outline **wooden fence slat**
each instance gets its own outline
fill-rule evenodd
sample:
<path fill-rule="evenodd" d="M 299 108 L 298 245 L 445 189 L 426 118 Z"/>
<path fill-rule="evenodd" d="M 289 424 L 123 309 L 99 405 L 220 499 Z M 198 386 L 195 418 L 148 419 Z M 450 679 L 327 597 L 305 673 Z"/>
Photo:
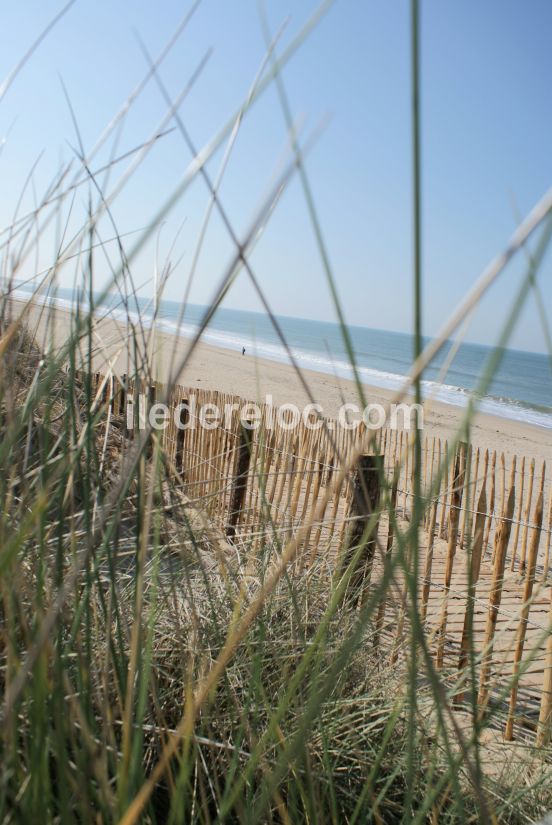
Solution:
<path fill-rule="evenodd" d="M 217 457 L 215 463 L 217 491 L 216 500 L 216 510 L 220 518 L 223 519 L 225 511 L 225 495 L 228 477 L 225 471 L 227 452 L 229 448 L 229 444 L 227 426 L 227 417 L 226 413 L 229 400 L 228 395 L 225 393 L 221 399 L 222 403 L 221 410 L 224 411 L 223 415 L 223 419 L 218 429 Z"/>
<path fill-rule="evenodd" d="M 309 479 L 309 484 L 311 493 L 309 500 L 308 491 L 305 495 L 304 519 L 310 520 L 315 510 L 320 488 L 322 476 L 322 470 L 320 462 L 320 454 L 322 439 L 322 429 L 317 434 L 315 440 L 315 449 L 311 458 L 311 465 Z M 306 531 L 301 558 L 300 572 L 303 571 L 306 559 L 309 553 L 310 539 L 312 534 L 313 526 L 311 525 Z"/>
<path fill-rule="evenodd" d="M 517 515 L 514 534 L 511 558 L 510 570 L 514 571 L 519 539 L 520 528 L 522 519 L 525 483 L 525 456 L 522 456 L 520 478 L 518 504 Z"/>
<path fill-rule="evenodd" d="M 515 708 L 517 704 L 518 686 L 520 671 L 520 666 L 523 653 L 530 607 L 530 601 L 532 596 L 543 514 L 543 492 L 545 473 L 545 467 L 543 463 L 540 488 L 534 512 L 534 527 L 531 538 L 531 542 L 523 592 L 523 600 L 516 637 L 516 644 L 514 656 L 512 687 L 510 697 L 508 718 L 506 723 L 504 737 L 506 741 L 511 741 L 513 737 Z"/>
<path fill-rule="evenodd" d="M 473 475 L 473 485 L 470 497 L 471 520 L 470 524 L 471 528 L 474 528 L 476 519 L 476 500 L 478 502 L 477 491 L 479 480 L 479 468 L 481 451 L 478 446 L 476 453 L 475 465 Z"/>
<path fill-rule="evenodd" d="M 228 434 L 228 449 L 226 459 L 225 472 L 225 476 L 227 480 L 223 514 L 230 510 L 230 506 L 233 490 L 232 482 L 239 449 L 241 430 L 240 410 L 233 407 L 231 414 L 230 431 Z M 233 395 L 229 402 L 233 405 L 236 399 Z"/>
<path fill-rule="evenodd" d="M 543 576 L 542 574 L 543 581 L 546 581 L 548 577 L 549 567 L 549 561 L 551 540 L 552 528 L 552 483 L 550 489 L 548 511 L 547 528 L 545 552 L 543 567 Z"/>
<path fill-rule="evenodd" d="M 274 475 L 273 484 L 271 488 L 269 498 L 271 502 L 271 509 L 273 520 L 279 522 L 279 509 L 282 490 L 281 480 L 287 460 L 287 434 L 282 432 L 280 427 L 276 425 L 274 433 L 274 448 L 276 451 L 276 461 L 273 468 Z"/>
<path fill-rule="evenodd" d="M 431 507 L 426 551 L 422 595 L 422 602 L 421 613 L 422 623 L 426 620 L 431 583 L 433 556 L 437 510 L 438 506 L 438 497 L 436 496 L 433 501 Z"/>
<path fill-rule="evenodd" d="M 467 444 L 460 441 L 456 451 L 450 501 L 450 509 L 447 553 L 444 584 L 442 610 L 438 637 L 437 662 L 437 669 L 443 666 L 445 640 L 448 612 L 448 602 L 458 534 L 458 527 L 463 491 L 467 449 Z"/>
<path fill-rule="evenodd" d="M 408 432 L 405 432 L 405 449 L 404 472 L 404 480 L 403 503 L 403 512 L 406 518 L 408 510 L 408 496 L 409 492 L 408 488 L 409 472 L 409 455 L 410 447 L 408 435 Z"/>
<path fill-rule="evenodd" d="M 481 566 L 484 531 L 486 516 L 486 491 L 485 484 L 483 484 L 478 501 L 473 544 L 471 556 L 471 592 L 468 592 L 461 643 L 458 669 L 461 675 L 467 666 L 468 660 L 470 633 L 470 622 L 473 618 L 473 602 L 475 598 L 476 588 L 479 578 Z M 460 702 L 463 697 L 463 692 L 457 698 Z"/>
<path fill-rule="evenodd" d="M 505 457 L 503 451 L 500 456 L 500 471 L 499 469 L 500 477 L 500 507 L 499 511 L 501 515 L 504 513 L 505 503 L 506 505 L 505 498 L 506 481 L 505 472 Z"/>
<path fill-rule="evenodd" d="M 330 550 L 337 527 L 337 516 L 342 499 L 342 492 L 344 485 L 343 483 L 335 490 L 330 512 L 329 529 L 327 540 L 327 546 Z M 338 458 L 335 447 L 332 447 L 331 456 L 331 461 L 332 467 L 327 484 L 330 484 L 334 474 L 339 472 Z"/>
<path fill-rule="evenodd" d="M 490 690 L 489 683 L 490 672 L 492 663 L 494 639 L 501 600 L 507 549 L 510 535 L 515 503 L 515 486 L 511 486 L 509 493 L 506 512 L 499 521 L 495 534 L 495 542 L 496 548 L 491 587 L 489 595 L 489 605 L 483 645 L 483 652 L 480 673 L 480 680 L 478 698 L 478 704 L 481 713 L 485 710 Z M 481 552 L 485 553 L 485 545 Z"/>
<path fill-rule="evenodd" d="M 325 509 L 321 516 L 320 521 L 316 526 L 309 559 L 309 566 L 313 565 L 318 548 L 319 548 L 323 527 L 329 530 L 330 539 L 327 542 L 329 546 L 333 532 L 333 524 L 330 520 L 329 527 L 326 527 L 326 513 L 332 505 L 331 497 L 326 503 Z M 320 482 L 321 486 L 326 478 L 326 487 L 331 481 L 331 473 L 330 466 L 333 460 L 333 447 L 331 441 L 325 433 L 324 436 L 325 445 L 321 455 Z M 339 503 L 339 490 L 335 493 L 335 498 Z"/>
<path fill-rule="evenodd" d="M 424 496 L 428 488 L 430 460 L 429 459 L 429 441 L 427 436 L 423 437 L 421 452 L 421 461 L 422 463 L 420 476 L 422 480 L 421 483 L 422 489 L 421 491 Z M 427 510 L 424 507 L 424 526 L 426 521 Z"/>
<path fill-rule="evenodd" d="M 267 528 L 270 521 L 270 506 L 267 497 L 267 489 L 272 458 L 271 445 L 271 433 L 268 428 L 267 411 L 263 410 L 263 447 L 261 455 L 261 463 L 257 488 L 257 494 L 255 502 L 255 509 L 258 526 L 256 531 L 257 535 L 254 542 L 253 551 L 256 555 L 265 540 Z"/>
<path fill-rule="evenodd" d="M 490 488 L 489 509 L 483 543 L 483 557 L 486 554 L 488 546 L 493 517 L 495 512 L 495 485 L 496 455 L 496 451 L 493 451 L 491 459 L 490 478 Z M 498 524 L 498 518 L 495 523 Z"/>
<path fill-rule="evenodd" d="M 337 545 L 339 553 L 344 548 L 346 540 L 352 501 L 354 493 L 355 470 L 348 472 L 342 488 L 342 523 L 339 529 Z M 350 439 L 350 433 L 346 430 L 343 434 L 342 458 L 343 462 L 347 465 L 351 450 Z"/>
<path fill-rule="evenodd" d="M 441 503 L 441 510 L 439 524 L 439 538 L 445 538 L 445 525 L 449 479 L 449 465 L 448 444 L 448 440 L 445 440 L 443 453 L 444 469 L 442 477 L 442 485 L 443 487 L 441 495 L 442 496 Z"/>
<path fill-rule="evenodd" d="M 496 510 L 497 518 L 502 517 L 504 513 L 505 501 L 505 462 L 504 453 L 500 454 L 498 473 L 498 492 L 495 509 Z M 496 546 L 493 544 L 493 553 L 491 559 L 491 563 L 494 563 L 494 557 Z"/>
<path fill-rule="evenodd" d="M 263 436 L 262 425 L 257 425 L 252 432 L 252 458 L 250 464 L 247 494 L 246 495 L 246 503 L 244 509 L 244 516 L 242 532 L 254 533 L 259 529 L 259 521 L 257 507 L 260 479 L 260 465 L 262 460 L 263 444 Z M 248 544 L 249 551 L 251 549 Z"/>
<path fill-rule="evenodd" d="M 275 519 L 283 523 L 284 519 L 281 516 L 280 511 L 283 496 L 286 485 L 286 477 L 288 473 L 288 469 L 291 463 L 291 458 L 290 454 L 293 450 L 292 432 L 283 430 L 278 424 L 277 435 L 277 441 L 280 450 L 281 460 L 278 470 L 277 487 L 275 491 L 274 502 Z"/>
<path fill-rule="evenodd" d="M 388 509 L 388 532 L 385 553 L 384 564 L 391 554 L 393 543 L 393 519 L 396 515 L 397 497 L 400 469 L 399 463 L 395 461 L 391 485 L 391 491 Z M 378 606 L 378 612 L 376 622 L 376 628 L 374 644 L 378 646 L 385 618 L 385 614 L 387 601 L 387 593 L 384 593 Z"/>
<path fill-rule="evenodd" d="M 537 748 L 541 748 L 547 745 L 550 741 L 552 730 L 552 587 L 550 593 L 550 604 L 548 618 L 548 635 L 546 644 L 543 681 L 536 741 Z"/>
<path fill-rule="evenodd" d="M 468 524 L 471 519 L 470 507 L 471 489 L 474 485 L 474 481 L 477 473 L 477 454 L 475 469 L 473 466 L 473 451 L 471 445 L 469 445 L 464 485 L 464 492 L 462 502 L 463 507 L 462 518 L 462 525 L 459 545 L 462 550 L 465 545 L 465 537 Z"/>
<path fill-rule="evenodd" d="M 533 487 L 535 468 L 535 461 L 534 457 L 531 461 L 527 494 L 525 510 L 524 511 L 524 521 L 522 539 L 520 558 L 520 572 L 523 576 L 525 572 L 528 534 Z"/>
<path fill-rule="evenodd" d="M 224 472 L 227 446 L 228 443 L 226 425 L 226 408 L 228 401 L 227 395 L 225 393 L 221 399 L 221 411 L 223 411 L 223 417 L 217 429 L 217 435 L 216 450 L 214 462 L 214 471 L 216 495 L 214 497 L 214 511 L 220 518 L 224 518 L 225 487 L 227 482 L 227 477 Z"/>
<path fill-rule="evenodd" d="M 425 488 L 425 495 L 428 496 L 432 490 L 434 475 L 434 464 L 436 444 L 435 436 L 432 440 L 431 458 L 429 462 L 430 466 L 429 476 L 429 480 Z M 424 525 L 427 529 L 431 514 L 431 503 L 425 507 L 424 518 Z"/>

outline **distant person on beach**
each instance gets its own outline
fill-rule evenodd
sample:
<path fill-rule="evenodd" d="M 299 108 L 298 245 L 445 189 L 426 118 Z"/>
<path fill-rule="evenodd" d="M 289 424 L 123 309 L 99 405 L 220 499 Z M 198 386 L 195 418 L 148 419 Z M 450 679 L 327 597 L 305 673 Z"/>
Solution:
<path fill-rule="evenodd" d="M 245 355 L 245 347 L 242 347 L 242 356 Z"/>

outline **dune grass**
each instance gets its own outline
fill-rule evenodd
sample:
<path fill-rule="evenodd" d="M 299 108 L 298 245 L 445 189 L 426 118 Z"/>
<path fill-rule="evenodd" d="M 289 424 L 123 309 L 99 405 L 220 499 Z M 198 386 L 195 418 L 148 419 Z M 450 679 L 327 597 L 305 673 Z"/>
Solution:
<path fill-rule="evenodd" d="M 197 150 L 156 72 L 177 36 L 149 66 L 147 78 L 157 78 L 168 111 L 107 194 L 90 171 L 95 151 L 79 158 L 79 170 L 62 169 L 33 213 L 16 217 L 0 238 L 5 278 L 0 309 L 0 584 L 1 648 L 0 821 L 73 823 L 342 822 L 530 822 L 552 807 L 549 749 L 538 751 L 523 743 L 507 753 L 493 734 L 496 709 L 480 717 L 473 694 L 462 714 L 454 710 L 454 690 L 433 664 L 423 626 L 418 593 L 419 539 L 432 495 L 421 494 L 419 435 L 415 445 L 415 506 L 410 523 L 394 522 L 396 550 L 377 588 L 353 609 L 346 597 L 348 583 L 369 534 L 339 575 L 328 575 L 328 560 L 320 558 L 304 573 L 294 566 L 297 538 L 281 543 L 268 524 L 261 548 L 245 537 L 235 548 L 206 512 L 207 502 L 191 501 L 157 434 L 147 429 L 129 440 L 124 416 L 118 415 L 92 378 L 99 345 L 94 333 L 94 309 L 110 291 L 118 294 L 130 321 L 121 345 L 130 353 L 137 372 L 129 378 L 148 386 L 154 372 L 152 332 L 130 314 L 136 311 L 132 263 L 163 217 L 182 198 L 191 182 L 201 174 L 210 199 L 205 223 L 216 208 L 237 248 L 183 362 L 174 365 L 173 382 L 181 373 L 214 312 L 243 266 L 270 313 L 248 256 L 294 174 L 299 177 L 353 370 L 354 356 L 303 159 L 310 143 L 299 145 L 281 73 L 326 8 L 322 7 L 280 56 L 266 25 L 267 55 L 242 107 L 205 148 Z M 197 157 L 152 222 L 128 250 L 118 232 L 120 258 L 99 299 L 94 287 L 99 222 L 147 152 L 172 121 Z M 274 80 L 293 147 L 286 167 L 240 241 L 221 202 L 219 189 L 242 119 Z M 10 295 L 40 234 L 80 187 L 90 190 L 89 210 L 48 271 L 30 277 L 42 296 L 55 293 L 56 276 L 78 256 L 78 290 L 85 297 L 74 314 L 72 333 L 61 347 L 46 353 L 35 338 L 25 310 L 15 313 Z M 437 340 L 422 352 L 421 190 L 417 4 L 412 2 L 415 346 L 410 383 L 420 399 L 423 367 L 468 315 L 509 260 L 550 215 L 549 196 L 522 225 L 504 254 L 498 257 Z M 409 642 L 397 662 L 374 644 L 378 604 L 399 572 L 406 586 L 404 607 Z M 548 246 L 550 223 L 544 229 L 502 336 L 480 380 L 481 392 L 487 387 Z M 203 165 L 228 138 L 227 151 L 219 176 L 211 180 Z M 474 408 L 469 406 L 456 440 L 466 437 Z M 389 507 L 389 483 L 382 477 L 382 508 Z M 118 124 L 116 117 L 97 145 L 103 145 Z M 143 88 L 141 84 L 121 109 L 125 112 Z M 475 668 L 476 653 L 470 646 L 470 665 Z"/>

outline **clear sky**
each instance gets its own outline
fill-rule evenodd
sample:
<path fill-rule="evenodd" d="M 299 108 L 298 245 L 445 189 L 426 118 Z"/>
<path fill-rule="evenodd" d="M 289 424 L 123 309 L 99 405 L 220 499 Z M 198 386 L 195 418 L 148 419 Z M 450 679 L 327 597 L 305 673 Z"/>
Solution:
<path fill-rule="evenodd" d="M 550 103 L 552 4 L 547 0 L 485 0 L 422 0 L 422 128 L 424 328 L 434 334 L 489 260 L 504 246 L 517 221 L 552 184 L 552 111 Z M 409 44 L 409 3 L 405 0 L 337 0 L 283 73 L 296 119 L 306 135 L 328 114 L 331 119 L 309 156 L 307 165 L 346 317 L 353 324 L 403 331 L 411 329 L 411 174 Z M 69 160 L 77 140 L 59 79 L 64 79 L 87 151 L 147 69 L 134 32 L 138 32 L 153 55 L 157 54 L 188 8 L 188 2 L 132 0 L 78 0 L 34 54 L 0 104 L 0 133 L 6 140 L 0 160 L 2 226 L 9 222 L 29 170 L 43 151 L 22 208 L 39 198 L 63 159 Z M 213 53 L 179 112 L 197 146 L 205 143 L 244 99 L 265 52 L 256 0 L 204 0 L 160 71 L 172 95 L 177 96 L 209 48 Z M 335 318 L 298 180 L 291 181 L 251 259 L 276 313 L 328 320 Z M 219 194 L 238 233 L 243 234 L 289 148 L 287 132 L 275 89 L 269 89 L 245 119 Z M 190 162 L 190 153 L 177 131 L 157 143 L 114 205 L 113 215 L 122 234 L 145 226 L 166 199 Z M 166 298 L 181 299 L 208 195 L 203 183 L 197 180 L 171 213 L 158 240 L 161 259 L 168 252 L 180 225 L 185 221 L 172 253 L 176 268 L 166 288 Z M 61 4 L 55 0 L 3 3 L 1 73 L 4 77 Z M 471 341 L 494 342 L 526 263 L 522 256 L 484 303 L 467 333 Z M 191 299 L 200 303 L 208 301 L 233 249 L 219 218 L 212 218 Z M 120 154 L 149 138 L 167 108 L 152 80 L 129 114 L 114 151 Z M 310 0 L 268 0 L 266 9 L 274 31 L 290 16 L 279 46 L 285 46 L 317 6 Z M 544 350 L 544 340 L 533 300 L 521 320 L 512 343 L 523 349 Z M 135 280 L 150 289 L 157 247 L 151 242 L 133 265 Z M 226 306 L 247 309 L 260 308 L 244 274 L 226 299 Z M 54 237 L 47 232 L 36 260 L 28 260 L 24 274 L 51 261 Z M 545 262 L 541 282 L 547 309 L 552 306 L 549 263 Z M 113 139 L 92 166 L 97 169 L 113 152 Z M 86 189 L 78 190 L 75 213 L 86 205 Z M 108 266 L 102 256 L 96 261 L 99 281 Z M 220 151 L 208 167 L 214 176 L 221 160 Z M 124 163 L 113 172 L 107 190 L 124 170 Z M 105 221 L 99 229 L 105 239 L 112 233 Z M 67 271 L 61 279 L 68 286 L 74 270 Z"/>

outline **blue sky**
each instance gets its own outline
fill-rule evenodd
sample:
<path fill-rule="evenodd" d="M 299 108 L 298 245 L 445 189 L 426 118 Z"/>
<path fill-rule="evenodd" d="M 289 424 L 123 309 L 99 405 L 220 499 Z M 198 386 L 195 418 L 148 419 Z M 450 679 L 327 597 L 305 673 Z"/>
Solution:
<path fill-rule="evenodd" d="M 433 335 L 489 261 L 503 247 L 517 222 L 552 183 L 550 83 L 552 7 L 547 0 L 523 4 L 510 0 L 444 2 L 425 0 L 422 5 L 422 130 L 424 329 Z M 284 72 L 284 79 L 296 118 L 305 135 L 329 114 L 329 122 L 306 162 L 346 318 L 353 324 L 403 331 L 411 329 L 411 172 L 409 46 L 409 3 L 405 1 L 337 0 Z M 2 187 L 1 224 L 8 224 L 32 163 L 44 151 L 33 179 L 38 198 L 62 161 L 70 158 L 77 141 L 59 78 L 64 78 L 87 150 L 147 69 L 134 32 L 138 32 L 153 55 L 157 54 L 189 6 L 172 0 L 160 3 L 77 0 L 25 67 L 0 105 L 0 135 L 8 137 L 0 159 Z M 205 143 L 243 100 L 265 52 L 256 0 L 204 0 L 160 72 L 173 97 L 183 87 L 209 48 L 213 53 L 179 112 L 197 145 Z M 298 180 L 291 181 L 251 258 L 275 312 L 330 321 L 335 317 Z M 288 151 L 288 136 L 275 89 L 270 88 L 247 116 L 241 129 L 220 194 L 237 232 L 243 234 Z M 120 233 L 130 232 L 146 225 L 185 171 L 191 155 L 176 131 L 157 144 L 114 205 L 112 212 Z M 181 299 L 209 194 L 198 179 L 168 217 L 157 242 L 161 259 L 168 253 L 179 227 L 184 224 L 171 255 L 179 262 L 164 294 L 175 300 Z M 0 58 L 3 77 L 61 5 L 56 1 L 4 4 L 2 18 L 5 43 Z M 522 255 L 481 307 L 467 332 L 469 340 L 494 343 L 526 264 Z M 191 298 L 200 303 L 208 301 L 233 249 L 219 218 L 213 216 Z M 165 105 L 153 81 L 130 112 L 117 143 L 121 153 L 146 140 L 164 115 Z M 317 6 L 308 0 L 268 0 L 266 7 L 273 30 L 290 17 L 280 45 L 285 46 Z M 532 299 L 511 342 L 521 349 L 543 350 L 544 340 Z M 133 264 L 134 279 L 150 291 L 157 247 L 154 239 Z M 245 275 L 240 276 L 225 305 L 245 309 L 260 308 Z M 56 240 L 54 231 L 45 234 L 37 256 L 27 260 L 23 276 L 50 262 Z M 540 279 L 547 309 L 552 305 L 549 263 L 545 262 Z M 106 258 L 97 257 L 97 281 L 108 276 Z M 85 207 L 87 194 L 80 189 L 74 208 L 76 214 Z M 76 270 L 72 264 L 60 277 L 69 286 Z M 214 176 L 222 159 L 219 151 L 208 167 Z M 112 152 L 112 141 L 96 161 L 100 166 Z M 31 207 L 35 196 L 30 186 L 23 205 Z M 103 238 L 112 233 L 105 221 L 99 228 Z"/>

